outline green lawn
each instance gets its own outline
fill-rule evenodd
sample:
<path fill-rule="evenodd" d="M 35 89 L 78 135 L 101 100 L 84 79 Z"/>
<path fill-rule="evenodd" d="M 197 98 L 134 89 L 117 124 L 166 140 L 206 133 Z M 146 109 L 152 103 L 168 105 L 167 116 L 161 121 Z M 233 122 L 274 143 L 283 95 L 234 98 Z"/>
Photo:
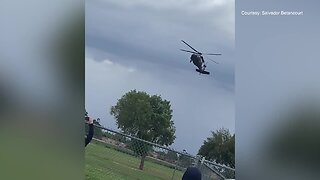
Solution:
<path fill-rule="evenodd" d="M 139 170 L 140 159 L 133 156 L 118 151 L 107 147 L 105 145 L 93 142 L 86 147 L 85 152 L 85 171 L 86 179 L 89 180 L 139 180 L 171 180 L 174 170 L 159 164 L 146 160 L 145 163 L 144 170 Z M 177 180 L 181 180 L 182 176 L 182 171 L 176 171 L 173 179 Z"/>

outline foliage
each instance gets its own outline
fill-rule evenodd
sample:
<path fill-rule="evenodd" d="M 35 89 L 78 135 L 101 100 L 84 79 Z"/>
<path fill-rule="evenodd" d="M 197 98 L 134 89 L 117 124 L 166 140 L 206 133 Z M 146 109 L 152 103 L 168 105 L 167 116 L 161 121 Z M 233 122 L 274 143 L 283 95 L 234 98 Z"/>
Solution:
<path fill-rule="evenodd" d="M 172 112 L 170 102 L 166 100 L 163 100 L 160 96 L 156 95 L 151 96 L 144 92 L 132 90 L 121 97 L 118 101 L 116 105 L 111 107 L 110 114 L 114 116 L 116 120 L 118 126 L 124 133 L 129 134 L 136 137 L 159 144 L 168 146 L 174 142 L 175 136 L 175 129 L 173 121 L 171 120 L 172 116 Z M 141 145 L 139 151 L 136 148 L 136 153 L 142 156 L 142 170 L 143 168 L 143 163 L 146 153 L 151 149 L 146 146 L 140 142 L 133 141 L 132 143 L 139 144 Z"/>
<path fill-rule="evenodd" d="M 213 132 L 212 131 L 212 136 L 207 138 L 208 139 L 204 141 L 204 143 L 199 150 L 198 154 L 203 156 L 207 158 L 206 159 L 217 162 L 218 163 L 227 165 L 234 168 L 235 166 L 235 135 L 231 135 L 229 131 L 229 130 L 223 128 Z"/>
<path fill-rule="evenodd" d="M 194 163 L 194 161 L 190 156 L 186 155 L 179 155 L 178 164 L 180 166 L 186 168 L 190 166 Z"/>
<path fill-rule="evenodd" d="M 173 163 L 178 160 L 178 158 L 177 153 L 176 153 L 172 151 L 168 151 L 165 156 L 165 160 L 169 162 Z"/>
<path fill-rule="evenodd" d="M 170 163 L 174 163 L 178 160 L 178 156 L 177 153 L 173 152 L 174 151 L 169 151 L 165 152 L 159 151 L 160 152 L 155 152 L 159 155 L 156 157 L 162 160 Z"/>

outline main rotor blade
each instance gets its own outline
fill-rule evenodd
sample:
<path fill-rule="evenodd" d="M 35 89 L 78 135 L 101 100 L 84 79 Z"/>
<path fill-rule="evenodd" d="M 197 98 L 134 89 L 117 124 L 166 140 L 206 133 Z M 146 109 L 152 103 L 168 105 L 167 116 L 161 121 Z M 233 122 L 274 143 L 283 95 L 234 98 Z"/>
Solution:
<path fill-rule="evenodd" d="M 191 53 L 198 53 L 196 52 L 187 50 L 181 49 L 179 50 Z"/>
<path fill-rule="evenodd" d="M 192 49 L 197 52 L 201 54 L 200 52 L 195 49 L 187 43 L 185 42 L 186 41 L 180 40 Z"/>
<path fill-rule="evenodd" d="M 217 64 L 219 64 L 219 63 L 209 58 L 206 58 Z"/>
<path fill-rule="evenodd" d="M 221 55 L 223 54 L 219 54 L 207 53 L 202 53 L 205 55 Z"/>

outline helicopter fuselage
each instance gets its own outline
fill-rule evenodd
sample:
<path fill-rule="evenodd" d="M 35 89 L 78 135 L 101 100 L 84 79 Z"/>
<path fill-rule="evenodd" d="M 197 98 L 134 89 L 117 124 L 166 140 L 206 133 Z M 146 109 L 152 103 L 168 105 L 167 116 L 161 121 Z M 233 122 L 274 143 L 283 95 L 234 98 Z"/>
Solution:
<path fill-rule="evenodd" d="M 192 54 L 190 58 L 193 63 L 199 70 L 199 71 L 203 71 L 205 70 L 204 61 L 202 57 L 201 56 L 201 55 L 195 53 L 193 54 Z"/>

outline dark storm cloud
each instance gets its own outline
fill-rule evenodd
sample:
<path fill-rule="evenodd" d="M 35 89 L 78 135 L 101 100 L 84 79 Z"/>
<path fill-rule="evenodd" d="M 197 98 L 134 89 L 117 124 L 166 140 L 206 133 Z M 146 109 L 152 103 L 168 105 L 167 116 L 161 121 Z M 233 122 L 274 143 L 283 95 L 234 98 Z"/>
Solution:
<path fill-rule="evenodd" d="M 117 56 L 115 60 L 125 64 L 132 63 L 132 59 L 160 64 L 164 65 L 168 68 L 175 67 L 186 69 L 189 65 L 188 61 L 190 54 L 179 51 L 180 48 L 187 49 L 189 48 L 179 40 L 184 39 L 200 51 L 215 53 L 214 52 L 224 53 L 222 57 L 210 57 L 221 63 L 217 69 L 215 64 L 208 65 L 216 72 L 216 79 L 221 81 L 228 86 L 233 86 L 234 82 L 233 74 L 234 22 L 234 4 L 232 0 L 227 3 L 220 1 L 185 1 L 177 3 L 173 3 L 169 1 L 162 1 L 162 3 L 149 3 L 146 1 L 138 1 L 134 3 L 127 1 L 121 1 L 113 2 L 96 0 L 94 1 L 86 2 L 86 45 Z M 95 60 L 102 60 L 110 56 L 102 56 L 101 59 L 97 58 Z"/>

